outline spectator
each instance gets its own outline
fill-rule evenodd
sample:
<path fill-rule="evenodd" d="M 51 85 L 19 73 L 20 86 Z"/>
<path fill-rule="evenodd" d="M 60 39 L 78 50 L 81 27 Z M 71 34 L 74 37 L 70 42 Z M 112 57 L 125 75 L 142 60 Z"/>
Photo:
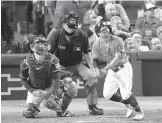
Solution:
<path fill-rule="evenodd" d="M 159 7 L 158 6 L 155 10 L 155 17 L 159 18 L 161 22 L 162 20 L 162 9 Z M 144 2 L 146 3 L 144 4 L 150 3 L 154 5 L 155 7 L 157 2 L 156 0 L 150 0 L 152 1 L 148 0 Z M 144 10 L 140 10 L 142 11 L 139 11 L 138 16 L 139 17 L 143 17 L 145 14 Z"/>
<path fill-rule="evenodd" d="M 116 10 L 115 6 L 111 3 L 107 3 L 105 6 L 105 19 L 108 21 L 110 21 L 112 17 L 116 15 Z"/>
<path fill-rule="evenodd" d="M 135 42 L 136 49 L 140 50 L 141 51 L 149 51 L 149 47 L 147 46 L 143 46 L 145 45 L 143 41 L 142 43 L 142 36 L 140 31 L 136 30 L 134 30 L 131 34 L 131 36 Z M 145 43 L 146 43 L 146 42 L 145 41 Z M 148 44 L 147 43 L 147 45 L 148 45 Z"/>
<path fill-rule="evenodd" d="M 54 14 L 56 6 L 57 1 L 53 1 L 45 0 L 45 5 L 47 9 L 48 12 L 47 12 L 45 16 L 46 26 L 46 32 L 47 30 L 46 35 L 48 35 L 49 31 L 50 33 L 49 28 L 50 30 L 49 25 L 53 24 L 51 25 L 53 25 L 55 19 L 54 18 Z"/>
<path fill-rule="evenodd" d="M 91 7 L 91 2 L 89 1 L 84 1 L 75 0 L 71 1 L 57 1 L 55 10 L 53 15 L 55 15 L 52 18 L 54 24 L 53 26 L 54 28 L 58 28 L 62 27 L 62 23 L 63 23 L 61 20 L 63 16 L 69 12 L 73 11 L 74 12 L 78 15 L 80 20 L 79 19 L 79 23 L 82 23 L 83 17 L 86 11 L 90 9 Z M 48 5 L 47 7 L 49 7 Z"/>
<path fill-rule="evenodd" d="M 1 52 L 2 54 L 6 54 L 8 52 L 9 48 L 8 44 L 7 46 L 7 41 L 2 41 L 1 44 Z"/>
<path fill-rule="evenodd" d="M 158 38 L 152 38 L 152 40 L 150 42 L 151 46 L 151 50 L 155 51 L 158 50 L 162 50 L 162 44 Z"/>
<path fill-rule="evenodd" d="M 130 22 L 128 17 L 124 9 L 120 4 L 116 3 L 115 4 L 115 0 L 111 0 L 107 1 L 99 0 L 98 5 L 99 3 L 98 8 L 98 15 L 100 15 L 104 17 L 105 21 L 110 21 L 110 20 L 113 15 L 117 15 L 121 17 L 122 23 L 123 24 L 125 29 L 128 30 L 130 26 Z M 115 6 L 115 10 L 114 8 Z"/>
<path fill-rule="evenodd" d="M 91 10 L 88 10 L 85 14 L 83 18 L 83 24 L 81 28 L 81 29 L 87 33 L 88 34 L 88 38 L 90 46 L 91 48 L 92 46 L 92 44 L 96 41 L 98 37 L 95 32 L 95 25 L 102 19 L 104 19 L 100 16 L 97 16 L 94 10 L 90 9 Z"/>
<path fill-rule="evenodd" d="M 126 53 L 128 57 L 129 61 L 131 61 L 131 53 L 136 51 L 140 51 L 137 49 L 136 50 L 135 43 L 135 42 L 133 38 L 127 38 L 127 40 L 126 38 L 124 42 L 126 43 L 124 45 Z"/>
<path fill-rule="evenodd" d="M 157 36 L 160 40 L 162 44 L 162 26 L 161 26 L 157 28 Z"/>
<path fill-rule="evenodd" d="M 123 26 L 121 18 L 118 16 L 114 16 L 111 18 L 111 22 L 110 20 L 113 32 L 115 35 L 120 37 L 124 40 L 129 37 L 130 37 L 130 33 L 128 33 L 128 31 L 124 29 L 124 26 Z"/>
<path fill-rule="evenodd" d="M 43 1 L 35 0 L 33 2 L 33 13 L 34 27 L 34 34 L 39 35 L 45 35 L 45 13 L 44 2 Z"/>
<path fill-rule="evenodd" d="M 146 5 L 145 3 L 145 9 L 144 7 L 145 15 L 146 16 L 138 18 L 136 22 L 135 28 L 138 29 L 143 29 L 147 28 L 148 30 L 148 28 L 152 29 L 153 28 L 157 28 L 158 27 L 160 23 L 160 19 L 156 18 L 155 15 L 155 11 L 153 11 L 157 8 L 151 3 L 147 3 Z"/>
<path fill-rule="evenodd" d="M 45 26 L 45 36 L 48 36 L 49 32 L 52 30 L 53 26 L 53 22 L 49 21 L 51 22 L 47 22 Z"/>
<path fill-rule="evenodd" d="M 16 44 L 21 43 L 19 44 L 23 44 L 24 38 L 24 34 L 22 32 L 23 28 L 22 30 L 22 26 L 23 22 L 18 22 L 17 24 L 17 28 L 15 32 L 14 33 L 14 42 L 11 43 L 15 44 L 14 43 Z"/>
<path fill-rule="evenodd" d="M 133 38 L 129 38 L 125 39 L 124 43 L 125 41 L 125 49 L 127 52 L 131 52 L 137 50 L 135 46 L 135 42 Z"/>

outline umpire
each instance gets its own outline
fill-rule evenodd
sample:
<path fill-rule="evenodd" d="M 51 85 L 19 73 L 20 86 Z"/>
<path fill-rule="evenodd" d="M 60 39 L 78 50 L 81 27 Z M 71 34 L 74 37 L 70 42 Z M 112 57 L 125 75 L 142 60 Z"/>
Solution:
<path fill-rule="evenodd" d="M 63 23 L 63 27 L 60 29 L 56 29 L 58 30 L 53 29 L 49 34 L 47 38 L 47 42 L 50 47 L 50 51 L 51 53 L 56 55 L 59 60 L 63 75 L 62 77 L 70 76 L 74 80 L 76 76 L 81 78 L 85 85 L 86 91 L 86 96 L 89 109 L 91 115 L 102 115 L 103 113 L 103 109 L 101 109 L 96 106 L 98 101 L 97 86 L 97 80 L 98 76 L 93 67 L 93 60 L 89 52 L 88 47 L 89 43 L 88 42 L 88 38 L 87 34 L 77 28 L 78 27 L 78 23 L 79 17 L 73 12 L 69 12 L 69 13 L 65 15 L 62 19 Z M 66 103 L 67 104 L 71 102 L 72 98 L 68 95 L 64 95 L 68 99 Z M 85 59 L 86 63 L 82 61 Z M 65 111 L 67 107 L 65 107 Z"/>

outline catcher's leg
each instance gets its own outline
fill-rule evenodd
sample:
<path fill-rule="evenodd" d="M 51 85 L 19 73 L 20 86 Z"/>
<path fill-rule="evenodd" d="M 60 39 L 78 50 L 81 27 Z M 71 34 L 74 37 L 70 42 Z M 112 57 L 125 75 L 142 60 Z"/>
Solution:
<path fill-rule="evenodd" d="M 71 102 L 73 97 L 76 97 L 78 92 L 77 84 L 73 81 L 72 80 L 70 77 L 68 77 L 63 80 L 65 84 L 64 84 L 62 88 L 63 90 L 63 94 L 64 92 L 62 99 L 62 106 L 61 106 L 63 113 L 57 113 L 57 116 L 61 117 L 65 117 L 69 116 L 67 117 L 73 116 L 73 114 L 67 111 L 67 109 Z"/>
<path fill-rule="evenodd" d="M 40 111 L 38 108 L 41 102 L 43 101 L 44 97 L 38 97 L 34 96 L 31 92 L 28 92 L 26 104 L 25 109 L 23 112 L 23 116 L 25 116 L 27 118 L 32 118 L 36 116 Z"/>
<path fill-rule="evenodd" d="M 26 106 L 24 111 L 23 112 L 23 116 L 27 118 L 34 118 L 40 111 L 36 106 L 36 105 L 32 103 L 28 103 Z"/>
<path fill-rule="evenodd" d="M 78 68 L 79 73 L 84 82 L 86 91 L 86 96 L 87 102 L 89 106 L 88 105 L 90 112 L 90 114 L 95 115 L 102 115 L 104 113 L 103 110 L 104 109 L 100 109 L 96 106 L 98 101 L 97 85 L 98 81 L 96 77 L 96 74 L 93 72 L 95 71 L 93 71 L 83 64 L 80 64 L 80 66 Z"/>

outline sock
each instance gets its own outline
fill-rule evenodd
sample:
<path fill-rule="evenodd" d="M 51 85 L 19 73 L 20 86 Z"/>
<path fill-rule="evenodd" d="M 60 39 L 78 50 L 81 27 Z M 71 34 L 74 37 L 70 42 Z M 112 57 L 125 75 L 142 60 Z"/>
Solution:
<path fill-rule="evenodd" d="M 137 112 L 141 112 L 141 110 L 138 104 L 135 108 L 136 113 Z"/>
<path fill-rule="evenodd" d="M 140 112 L 141 110 L 136 99 L 132 94 L 127 100 L 124 101 L 129 104 L 133 107 L 134 107 L 136 112 Z"/>
<path fill-rule="evenodd" d="M 89 105 L 89 109 L 92 110 L 93 109 L 95 105 Z"/>
<path fill-rule="evenodd" d="M 111 101 L 120 102 L 126 105 L 129 104 L 123 100 L 122 99 L 121 95 L 119 93 L 115 93 L 110 99 Z"/>
<path fill-rule="evenodd" d="M 66 111 L 66 110 L 71 102 L 72 101 L 72 97 L 71 97 L 67 94 L 65 92 L 62 100 L 62 107 L 61 105 L 63 112 Z"/>

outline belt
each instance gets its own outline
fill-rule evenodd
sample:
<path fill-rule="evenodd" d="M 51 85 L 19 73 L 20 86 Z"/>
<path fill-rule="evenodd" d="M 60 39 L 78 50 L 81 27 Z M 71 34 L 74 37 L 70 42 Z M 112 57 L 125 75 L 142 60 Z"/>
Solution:
<path fill-rule="evenodd" d="M 123 69 L 124 65 L 121 65 L 115 68 L 114 69 L 113 71 L 116 72 L 118 72 L 122 67 Z"/>

